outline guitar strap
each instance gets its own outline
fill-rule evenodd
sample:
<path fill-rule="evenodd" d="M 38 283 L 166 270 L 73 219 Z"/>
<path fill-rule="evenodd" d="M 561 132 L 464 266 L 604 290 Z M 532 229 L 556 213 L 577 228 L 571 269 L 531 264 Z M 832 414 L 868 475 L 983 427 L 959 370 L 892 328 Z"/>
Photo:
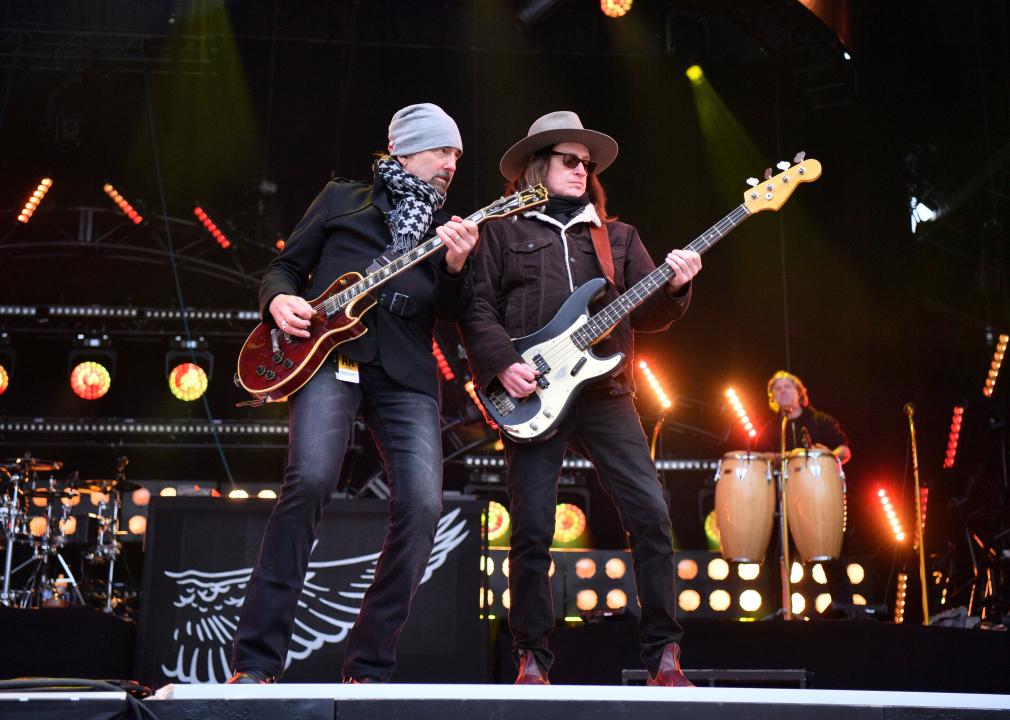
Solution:
<path fill-rule="evenodd" d="M 615 271 L 607 227 L 606 223 L 602 223 L 599 227 L 590 223 L 590 230 L 593 243 L 597 258 L 604 275 L 611 285 L 615 285 Z"/>

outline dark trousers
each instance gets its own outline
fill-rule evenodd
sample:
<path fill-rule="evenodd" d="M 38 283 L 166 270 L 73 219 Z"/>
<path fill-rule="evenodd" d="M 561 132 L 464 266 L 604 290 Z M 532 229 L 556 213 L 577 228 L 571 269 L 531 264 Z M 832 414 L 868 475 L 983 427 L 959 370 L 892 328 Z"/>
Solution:
<path fill-rule="evenodd" d="M 558 478 L 566 449 L 571 445 L 592 460 L 601 483 L 616 505 L 629 536 L 641 611 L 639 634 L 643 660 L 650 671 L 656 672 L 664 646 L 680 640 L 684 632 L 674 616 L 675 591 L 671 521 L 631 393 L 611 395 L 605 384 L 586 387 L 577 397 L 557 433 L 546 441 L 524 445 L 506 441 L 508 461 L 508 487 L 512 524 L 509 583 L 511 602 L 509 621 L 514 640 L 514 652 L 523 649 L 532 651 L 542 667 L 549 669 L 554 660 L 546 642 L 555 620 L 548 573 L 551 562 L 550 549 L 554 531 Z"/>
<path fill-rule="evenodd" d="M 289 459 L 280 496 L 267 524 L 255 568 L 248 586 L 234 642 L 232 664 L 235 671 L 256 671 L 279 677 L 285 667 L 297 608 L 320 518 L 337 485 L 354 420 L 360 408 L 384 460 L 390 492 L 390 520 L 373 582 L 364 595 L 360 612 L 347 640 L 343 672 L 345 677 L 369 676 L 388 681 L 395 667 L 396 644 L 407 618 L 411 601 L 427 566 L 442 505 L 441 437 L 439 413 L 435 398 L 395 383 L 378 366 L 360 366 L 360 384 L 336 380 L 332 363 L 327 363 L 289 402 Z"/>

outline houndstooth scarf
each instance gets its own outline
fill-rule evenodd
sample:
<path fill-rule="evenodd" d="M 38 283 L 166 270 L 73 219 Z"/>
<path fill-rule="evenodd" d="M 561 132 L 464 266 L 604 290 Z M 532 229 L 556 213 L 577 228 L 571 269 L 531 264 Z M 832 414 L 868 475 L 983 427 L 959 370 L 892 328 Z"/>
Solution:
<path fill-rule="evenodd" d="M 412 249 L 427 231 L 432 221 L 434 211 L 442 207 L 446 197 L 430 184 L 405 171 L 398 161 L 388 158 L 384 158 L 377 161 L 374 169 L 391 193 L 395 206 L 385 217 L 393 239 L 392 248 L 396 251 L 402 252 Z"/>

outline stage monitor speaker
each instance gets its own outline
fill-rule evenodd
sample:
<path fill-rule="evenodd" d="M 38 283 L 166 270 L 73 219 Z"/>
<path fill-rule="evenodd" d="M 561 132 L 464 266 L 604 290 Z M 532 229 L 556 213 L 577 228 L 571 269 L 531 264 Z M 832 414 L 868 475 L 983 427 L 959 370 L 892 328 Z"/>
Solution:
<path fill-rule="evenodd" d="M 178 497 L 151 499 L 146 540 L 142 607 L 136 674 L 147 684 L 223 682 L 230 674 L 231 644 L 245 591 L 274 500 Z M 410 617 L 399 642 L 397 670 L 392 680 L 402 682 L 485 682 L 489 672 L 487 626 L 479 618 L 481 503 L 466 496 L 446 498 L 426 579 L 415 596 Z M 355 619 L 361 594 L 383 543 L 387 524 L 387 502 L 378 499 L 333 499 L 324 515 L 310 563 L 309 577 L 299 605 L 284 682 L 339 682 L 346 636 Z"/>

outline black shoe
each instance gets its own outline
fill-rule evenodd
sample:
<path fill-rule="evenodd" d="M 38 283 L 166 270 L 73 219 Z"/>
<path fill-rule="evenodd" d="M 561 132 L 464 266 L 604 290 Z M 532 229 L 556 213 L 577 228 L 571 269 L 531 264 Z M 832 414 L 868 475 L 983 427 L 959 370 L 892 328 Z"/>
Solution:
<path fill-rule="evenodd" d="M 260 671 L 237 671 L 230 679 L 226 681 L 226 684 L 272 684 L 276 682 L 276 678 Z"/>

